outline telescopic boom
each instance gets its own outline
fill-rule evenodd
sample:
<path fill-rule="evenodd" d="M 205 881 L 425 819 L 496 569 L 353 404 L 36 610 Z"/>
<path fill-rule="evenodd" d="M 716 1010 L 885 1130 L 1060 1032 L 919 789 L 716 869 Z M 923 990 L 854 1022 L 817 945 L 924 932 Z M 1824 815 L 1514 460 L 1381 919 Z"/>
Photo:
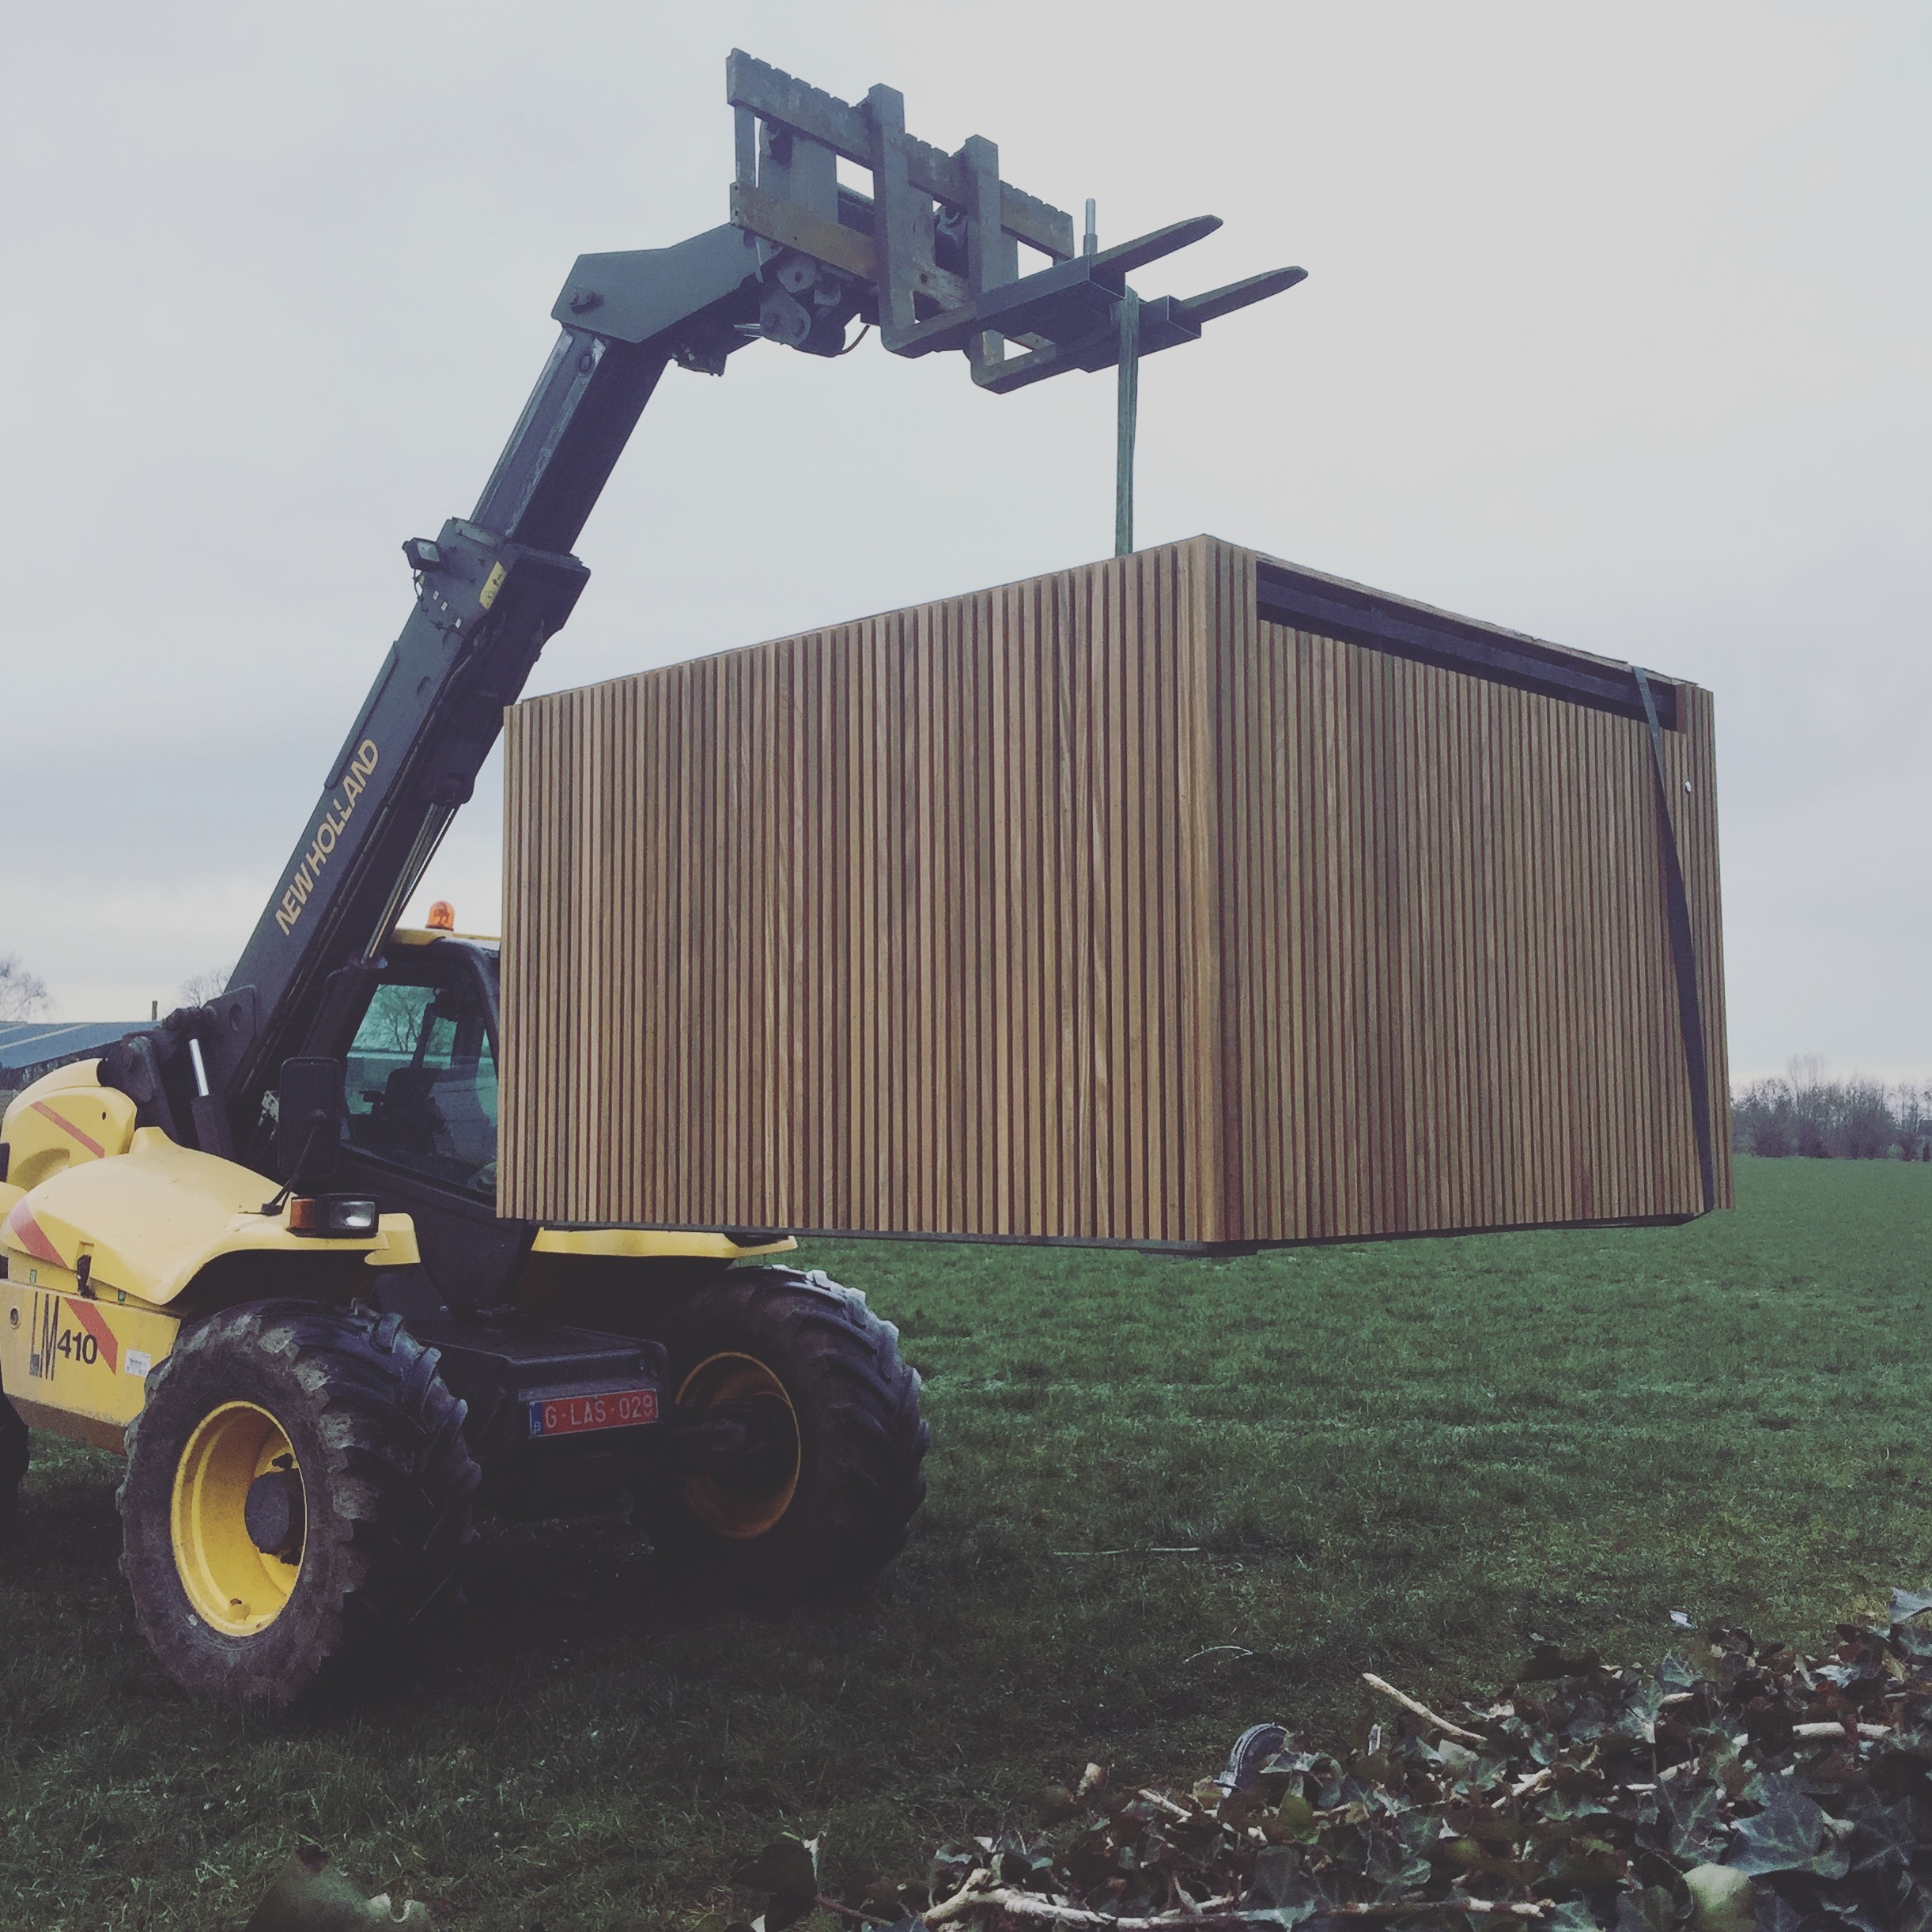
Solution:
<path fill-rule="evenodd" d="M 139 1100 L 164 1091 L 203 1148 L 267 1164 L 267 1099 L 285 1057 L 326 1045 L 363 996 L 387 941 L 546 642 L 567 621 L 588 575 L 569 550 L 666 369 L 722 374 L 729 355 L 761 338 L 822 356 L 842 353 L 854 320 L 874 325 L 894 354 L 964 353 L 977 384 L 1000 394 L 1075 369 L 1098 371 L 1198 337 L 1205 322 L 1295 285 L 1304 271 L 1282 269 L 1192 298 L 1138 299 L 1126 275 L 1214 230 L 1215 217 L 1179 222 L 1119 247 L 1076 254 L 1072 217 L 1000 180 L 995 145 L 975 136 L 949 155 L 906 132 L 902 96 L 884 86 L 849 104 L 736 51 L 726 75 L 738 133 L 731 221 L 669 248 L 580 256 L 552 312 L 562 331 L 471 516 L 406 545 L 416 597 L 222 995 L 122 1043 L 118 1075 Z M 871 170 L 869 198 L 839 184 L 839 158 Z M 1019 272 L 1023 245 L 1046 259 L 1034 273 Z"/>

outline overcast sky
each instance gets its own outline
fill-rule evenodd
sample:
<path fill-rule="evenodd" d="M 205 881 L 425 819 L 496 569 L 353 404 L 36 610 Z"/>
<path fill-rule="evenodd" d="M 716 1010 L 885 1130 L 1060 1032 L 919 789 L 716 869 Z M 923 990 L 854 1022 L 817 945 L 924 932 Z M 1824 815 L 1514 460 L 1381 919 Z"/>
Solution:
<path fill-rule="evenodd" d="M 1136 283 L 1185 293 L 1287 262 L 1311 279 L 1143 371 L 1139 540 L 1209 531 L 1390 590 L 1702 682 L 1717 693 L 1732 1067 L 1744 1077 L 1804 1054 L 1892 1078 L 1932 1075 L 1932 764 L 1928 762 L 1932 299 L 1932 7 L 1899 6 L 1343 0 L 1258 6 L 604 4 L 149 4 L 9 9 L 0 61 L 0 947 L 44 977 L 63 1018 L 131 1019 L 240 949 L 410 599 L 399 541 L 469 511 L 553 339 L 548 311 L 577 252 L 667 244 L 724 219 L 733 142 L 722 66 L 735 43 L 849 100 L 879 80 L 904 90 L 910 128 L 948 149 L 975 131 L 998 141 L 1005 178 L 1068 209 L 1097 196 L 1102 243 L 1210 210 L 1227 229 Z M 906 362 L 868 346 L 835 364 L 758 344 L 716 380 L 671 372 L 577 546 L 593 581 L 531 687 L 550 690 L 1091 559 L 1111 547 L 1113 378 L 1073 376 L 1004 399 L 975 391 L 958 357 Z M 501 787 L 493 763 L 426 883 L 471 928 L 495 924 Z"/>

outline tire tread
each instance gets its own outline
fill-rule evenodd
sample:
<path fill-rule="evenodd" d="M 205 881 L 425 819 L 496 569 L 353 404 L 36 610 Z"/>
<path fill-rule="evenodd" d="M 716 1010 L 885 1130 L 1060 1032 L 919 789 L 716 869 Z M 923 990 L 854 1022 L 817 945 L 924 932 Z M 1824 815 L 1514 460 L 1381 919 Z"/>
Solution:
<path fill-rule="evenodd" d="M 134 1595 L 135 1623 L 169 1672 L 190 1691 L 215 1691 L 273 1706 L 283 1705 L 408 1627 L 449 1590 L 475 1537 L 470 1506 L 481 1476 L 461 1431 L 465 1410 L 437 1374 L 437 1355 L 410 1337 L 399 1319 L 355 1304 L 346 1310 L 299 1302 L 263 1301 L 222 1310 L 187 1329 L 150 1379 L 147 1404 L 127 1432 L 127 1470 L 117 1497 L 123 1526 L 123 1570 Z M 164 1497 L 172 1492 L 172 1473 L 149 1467 L 182 1431 L 169 1391 L 185 1384 L 189 1413 L 217 1399 L 229 1361 L 245 1363 L 251 1355 L 278 1364 L 278 1378 L 305 1407 L 329 1467 L 316 1471 L 311 1494 L 310 1537 L 333 1526 L 335 1549 L 304 1582 L 315 1594 L 297 1616 L 286 1611 L 256 1639 L 222 1639 L 183 1609 Z M 152 1455 L 145 1443 L 157 1428 L 164 1438 Z"/>
<path fill-rule="evenodd" d="M 822 1271 L 767 1267 L 735 1269 L 686 1299 L 669 1339 L 674 1362 L 696 1353 L 691 1338 L 734 1335 L 747 1337 L 747 1352 L 779 1355 L 802 1385 L 822 1388 L 825 1432 L 819 1446 L 830 1466 L 814 1488 L 810 1522 L 786 1522 L 750 1544 L 734 1544 L 706 1535 L 673 1510 L 656 1510 L 652 1533 L 682 1547 L 675 1553 L 711 1563 L 751 1594 L 779 1597 L 859 1580 L 879 1571 L 902 1549 L 927 1488 L 922 1464 L 931 1440 L 918 1405 L 921 1379 L 900 1353 L 897 1327 L 872 1313 L 862 1293 L 834 1281 Z"/>

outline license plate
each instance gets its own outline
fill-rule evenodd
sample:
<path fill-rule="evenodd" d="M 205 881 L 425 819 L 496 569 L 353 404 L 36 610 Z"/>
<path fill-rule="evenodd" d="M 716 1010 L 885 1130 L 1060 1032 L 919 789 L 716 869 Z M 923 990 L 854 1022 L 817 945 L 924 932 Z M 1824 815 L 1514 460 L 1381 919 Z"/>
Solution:
<path fill-rule="evenodd" d="M 528 1405 L 529 1431 L 532 1439 L 654 1423 L 658 1420 L 658 1394 L 655 1389 L 645 1389 L 531 1401 Z"/>

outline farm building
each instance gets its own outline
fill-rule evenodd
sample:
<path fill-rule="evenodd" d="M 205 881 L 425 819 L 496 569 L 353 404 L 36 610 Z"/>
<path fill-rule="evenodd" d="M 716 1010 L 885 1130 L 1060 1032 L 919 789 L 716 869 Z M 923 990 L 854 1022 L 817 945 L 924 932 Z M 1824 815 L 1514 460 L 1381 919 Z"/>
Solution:
<path fill-rule="evenodd" d="M 36 1021 L 0 1023 L 0 1091 L 17 1091 L 57 1066 L 96 1055 L 106 1046 L 142 1023 L 125 1020 L 111 1023 Z"/>

